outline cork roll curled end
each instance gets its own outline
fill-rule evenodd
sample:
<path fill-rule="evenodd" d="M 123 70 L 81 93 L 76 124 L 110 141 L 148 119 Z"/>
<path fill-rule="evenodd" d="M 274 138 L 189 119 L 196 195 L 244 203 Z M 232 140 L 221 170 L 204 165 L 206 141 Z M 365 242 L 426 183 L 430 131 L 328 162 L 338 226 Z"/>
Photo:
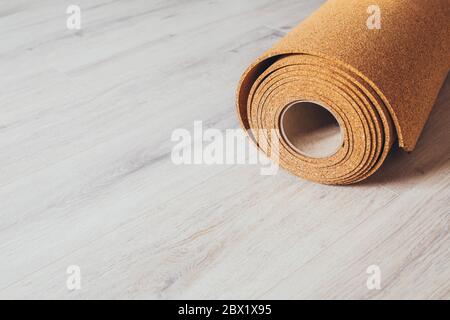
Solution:
<path fill-rule="evenodd" d="M 421 4 L 407 12 L 405 5 L 417 2 L 380 0 L 381 10 L 386 14 L 384 35 L 379 31 L 367 30 L 363 19 L 366 15 L 365 5 L 369 5 L 371 1 L 359 0 L 330 0 L 312 16 L 296 28 L 249 67 L 242 77 L 237 92 L 237 108 L 241 125 L 263 151 L 276 150 L 280 166 L 302 178 L 325 184 L 342 185 L 355 183 L 365 179 L 377 171 L 385 160 L 396 138 L 404 149 L 411 151 L 415 145 L 450 66 L 450 28 L 445 31 L 449 38 L 442 42 L 442 34 L 436 35 L 436 39 L 428 40 L 427 36 L 449 22 L 445 18 L 450 16 L 449 7 L 442 13 L 443 4 L 450 0 L 438 0 L 432 5 Z M 429 17 L 429 30 L 415 30 L 413 25 L 403 33 L 398 30 L 395 22 L 400 16 L 407 21 L 409 16 L 414 20 L 419 13 L 426 15 L 439 12 L 438 19 Z M 429 60 L 421 56 L 421 47 L 414 51 L 417 41 L 425 41 L 430 55 L 443 58 L 431 65 Z M 390 65 L 391 58 L 406 65 L 395 68 Z M 412 101 L 416 101 L 415 109 L 411 109 Z M 271 132 L 276 132 L 276 140 L 271 136 Z M 415 32 L 415 36 L 410 36 L 408 32 Z M 369 49 L 369 54 L 364 46 L 364 42 Z"/>
<path fill-rule="evenodd" d="M 277 149 L 279 153 L 279 162 L 282 167 L 303 178 L 326 184 L 350 184 L 364 179 L 377 170 L 386 157 L 394 139 L 394 130 L 388 113 L 382 101 L 370 86 L 356 75 L 319 57 L 295 54 L 280 57 L 253 81 L 245 106 L 240 112 L 244 127 L 250 129 L 257 145 L 269 144 L 269 149 Z M 336 120 L 341 143 L 335 151 L 327 155 L 311 154 L 297 146 L 304 140 L 304 149 L 308 144 L 314 148 L 314 132 L 333 132 L 336 126 L 323 121 L 323 114 L 303 112 L 304 120 L 288 110 L 294 105 L 298 105 L 303 102 L 316 104 L 316 108 L 326 108 Z M 269 129 L 275 129 L 279 141 L 274 141 L 269 136 Z M 292 131 L 297 121 L 299 132 L 290 137 L 287 131 Z M 279 143 L 271 148 L 270 143 Z M 323 149 L 329 149 L 325 143 Z M 315 129 L 308 131 L 311 126 Z M 267 136 L 262 135 L 265 131 Z"/>

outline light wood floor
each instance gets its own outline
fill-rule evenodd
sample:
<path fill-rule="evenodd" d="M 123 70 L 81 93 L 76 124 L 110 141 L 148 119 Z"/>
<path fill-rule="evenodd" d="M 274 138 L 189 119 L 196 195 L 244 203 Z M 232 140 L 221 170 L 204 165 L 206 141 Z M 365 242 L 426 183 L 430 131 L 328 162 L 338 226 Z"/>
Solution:
<path fill-rule="evenodd" d="M 260 176 L 258 166 L 175 166 L 171 161 L 171 133 L 176 128 L 192 129 L 194 120 L 202 120 L 210 127 L 222 129 L 238 127 L 234 104 L 236 83 L 247 65 L 323 2 L 315 0 L 127 0 L 0 0 L 0 298 L 162 298 L 239 298 L 375 298 L 450 298 L 450 195 L 450 78 L 446 81 L 430 119 L 415 151 L 411 155 L 395 149 L 378 174 L 364 183 L 348 187 L 323 186 L 304 181 L 284 172 L 274 176 Z M 82 8 L 82 29 L 74 32 L 66 28 L 66 7 L 76 3 Z M 81 290 L 69 291 L 66 284 L 70 264 L 81 267 Z M 369 290 L 366 285 L 369 265 L 379 265 L 381 272 L 381 290 Z"/>

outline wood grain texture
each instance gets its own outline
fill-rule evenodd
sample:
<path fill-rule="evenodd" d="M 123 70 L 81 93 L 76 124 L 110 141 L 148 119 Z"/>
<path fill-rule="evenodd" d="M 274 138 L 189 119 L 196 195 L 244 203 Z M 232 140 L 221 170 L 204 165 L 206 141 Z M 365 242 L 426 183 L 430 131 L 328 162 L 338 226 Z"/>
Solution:
<path fill-rule="evenodd" d="M 222 129 L 238 127 L 234 106 L 235 87 L 244 67 L 323 2 L 312 0 L 189 1 L 175 0 L 76 0 L 82 11 L 82 30 L 72 31 L 66 28 L 66 8 L 73 2 L 50 0 L 0 1 L 0 107 L 0 298 L 61 298 L 65 299 L 142 298 L 290 298 L 450 298 L 450 195 L 450 131 L 450 79 L 446 81 L 416 150 L 411 155 L 396 149 L 378 173 L 362 184 L 349 187 L 327 187 L 300 180 L 284 172 L 274 176 L 261 176 L 257 166 L 175 166 L 170 159 L 172 131 L 177 128 L 192 129 L 194 120 L 202 120 L 210 127 Z M 66 286 L 68 265 L 79 265 L 82 273 L 82 290 L 69 291 Z M 382 290 L 368 291 L 366 268 L 375 263 L 382 271 Z"/>

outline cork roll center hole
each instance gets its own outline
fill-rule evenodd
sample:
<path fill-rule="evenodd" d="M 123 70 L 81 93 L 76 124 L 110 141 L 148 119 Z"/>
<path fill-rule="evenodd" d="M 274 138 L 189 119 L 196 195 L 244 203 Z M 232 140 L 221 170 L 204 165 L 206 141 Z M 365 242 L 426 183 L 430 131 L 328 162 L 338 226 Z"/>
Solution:
<path fill-rule="evenodd" d="M 284 140 L 297 152 L 311 158 L 324 158 L 332 156 L 339 150 L 343 143 L 343 135 L 339 123 L 335 117 L 326 107 L 314 102 L 304 101 L 295 102 L 285 107 L 280 118 L 280 124 L 281 134 Z"/>

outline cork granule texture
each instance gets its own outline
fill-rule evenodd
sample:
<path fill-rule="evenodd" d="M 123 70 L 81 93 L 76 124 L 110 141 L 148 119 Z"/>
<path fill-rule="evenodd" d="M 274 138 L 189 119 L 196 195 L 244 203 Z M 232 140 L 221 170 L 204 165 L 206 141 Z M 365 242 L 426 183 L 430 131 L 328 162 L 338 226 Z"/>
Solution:
<path fill-rule="evenodd" d="M 279 162 L 282 167 L 303 178 L 326 184 L 350 184 L 363 180 L 378 170 L 395 142 L 407 151 L 413 151 L 450 68 L 450 0 L 329 0 L 311 16 L 295 28 L 251 65 L 242 76 L 237 93 L 237 108 L 242 127 L 250 132 L 257 145 L 270 143 L 270 138 L 261 136 L 260 131 L 274 129 L 278 134 L 278 144 Z M 336 153 L 325 158 L 311 158 L 294 150 L 280 135 L 280 116 L 285 107 L 297 101 L 315 101 L 327 107 L 337 119 L 343 133 L 343 144 Z M 379 29 L 370 29 L 366 23 L 370 15 L 368 7 L 375 4 L 380 8 L 381 25 Z"/>

